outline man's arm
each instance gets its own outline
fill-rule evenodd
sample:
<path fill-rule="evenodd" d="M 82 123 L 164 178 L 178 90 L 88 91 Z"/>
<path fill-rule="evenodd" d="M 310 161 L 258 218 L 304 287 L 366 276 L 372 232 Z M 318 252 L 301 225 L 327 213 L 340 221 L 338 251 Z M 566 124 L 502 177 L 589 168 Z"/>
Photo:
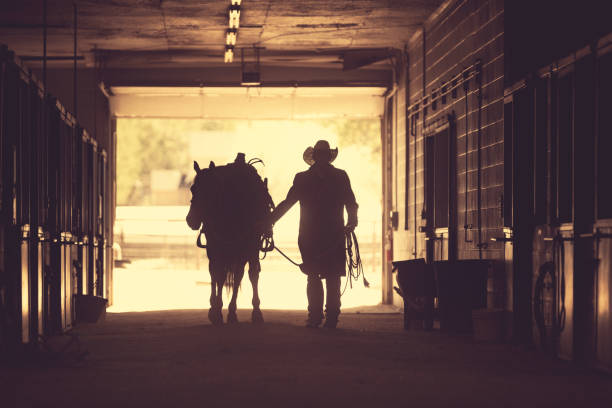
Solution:
<path fill-rule="evenodd" d="M 346 229 L 352 232 L 358 224 L 358 218 L 357 214 L 358 210 L 358 204 L 356 203 L 356 199 L 351 187 L 350 181 L 345 171 L 344 174 L 345 183 L 344 202 L 348 216 L 347 224 Z"/>
<path fill-rule="evenodd" d="M 275 208 L 270 215 L 270 224 L 273 224 L 285 214 L 299 199 L 298 190 L 296 187 L 296 183 L 297 175 L 294 179 L 293 184 L 288 193 L 286 198 L 281 202 Z"/>

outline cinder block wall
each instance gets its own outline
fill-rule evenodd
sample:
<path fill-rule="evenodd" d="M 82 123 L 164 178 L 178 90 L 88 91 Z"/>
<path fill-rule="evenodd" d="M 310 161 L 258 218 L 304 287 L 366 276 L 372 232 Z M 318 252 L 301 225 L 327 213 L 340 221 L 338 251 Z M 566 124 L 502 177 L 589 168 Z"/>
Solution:
<path fill-rule="evenodd" d="M 481 242 L 487 245 L 480 254 L 478 246 L 478 188 L 477 179 L 478 161 L 478 103 L 476 82 L 471 79 L 468 97 L 468 142 L 467 154 L 465 147 L 465 100 L 463 88 L 459 87 L 456 98 L 448 97 L 445 104 L 438 103 L 437 110 L 428 109 L 426 122 L 451 114 L 455 116 L 457 205 L 457 254 L 459 259 L 475 259 L 481 257 L 489 259 L 504 259 L 503 244 L 490 241 L 491 237 L 502 235 L 501 199 L 503 192 L 503 103 L 504 79 L 504 0 L 450 0 L 443 4 L 426 22 L 423 30 L 416 34 L 407 45 L 407 65 L 399 77 L 398 130 L 393 144 L 397 152 L 394 156 L 394 205 L 399 214 L 399 225 L 393 236 L 393 256 L 395 260 L 425 257 L 425 235 L 417 230 L 424 224 L 421 218 L 424 199 L 424 160 L 423 113 L 419 115 L 415 137 L 406 138 L 407 128 L 406 101 L 408 106 L 420 100 L 423 95 L 431 96 L 432 91 L 479 59 L 482 64 L 481 161 Z M 467 171 L 467 223 L 472 225 L 467 234 L 468 242 L 464 239 L 464 217 L 466 186 L 465 178 Z M 467 170 L 465 164 L 466 153 L 468 158 Z"/>

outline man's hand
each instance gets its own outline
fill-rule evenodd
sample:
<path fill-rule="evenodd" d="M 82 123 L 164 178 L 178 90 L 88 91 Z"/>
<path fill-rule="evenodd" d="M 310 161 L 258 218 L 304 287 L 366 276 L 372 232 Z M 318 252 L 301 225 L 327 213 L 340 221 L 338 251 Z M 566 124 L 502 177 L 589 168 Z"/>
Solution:
<path fill-rule="evenodd" d="M 352 223 L 347 223 L 347 225 L 345 227 L 345 232 L 348 233 L 352 233 L 354 230 L 356 226 L 356 224 Z"/>

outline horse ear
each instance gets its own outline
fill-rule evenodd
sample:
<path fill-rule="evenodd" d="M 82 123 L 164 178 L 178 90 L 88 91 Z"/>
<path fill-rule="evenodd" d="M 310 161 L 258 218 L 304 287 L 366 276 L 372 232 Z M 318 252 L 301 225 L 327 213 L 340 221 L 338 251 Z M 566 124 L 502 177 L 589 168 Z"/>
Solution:
<path fill-rule="evenodd" d="M 194 170 L 199 173 L 200 172 L 200 168 L 198 163 L 196 162 L 198 161 L 194 161 Z"/>
<path fill-rule="evenodd" d="M 215 163 L 212 161 L 210 161 L 209 168 L 213 169 L 214 167 L 215 169 Z"/>

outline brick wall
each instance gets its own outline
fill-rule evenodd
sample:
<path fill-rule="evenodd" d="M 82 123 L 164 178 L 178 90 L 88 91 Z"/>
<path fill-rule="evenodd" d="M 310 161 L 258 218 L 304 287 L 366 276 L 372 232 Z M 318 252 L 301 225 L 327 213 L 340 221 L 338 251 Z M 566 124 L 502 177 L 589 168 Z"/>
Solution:
<path fill-rule="evenodd" d="M 468 107 L 467 183 L 467 224 L 474 226 L 467 232 L 467 243 L 464 237 L 464 217 L 466 186 L 465 100 L 463 87 L 459 87 L 456 97 L 448 96 L 444 104 L 439 101 L 435 110 L 429 107 L 426 118 L 427 124 L 449 114 L 454 116 L 456 144 L 457 227 L 457 254 L 459 259 L 471 259 L 478 258 L 503 259 L 503 245 L 489 241 L 491 237 L 501 235 L 502 223 L 500 202 L 503 192 L 503 118 L 504 68 L 504 0 L 451 0 L 443 4 L 440 9 L 429 18 L 422 31 L 416 34 L 407 45 L 407 62 L 399 77 L 397 133 L 393 143 L 397 153 L 394 157 L 394 205 L 399 214 L 399 227 L 393 238 L 395 260 L 425 257 L 425 236 L 417 230 L 425 223 L 421 218 L 424 199 L 424 158 L 423 111 L 419 114 L 415 137 L 406 138 L 407 129 L 406 98 L 409 106 L 420 100 L 424 94 L 430 97 L 432 90 L 439 90 L 442 84 L 480 59 L 482 65 L 482 98 L 480 116 L 480 197 L 481 243 L 488 245 L 480 251 L 478 245 L 478 165 L 479 123 L 478 92 L 475 79 L 469 80 Z M 423 90 L 423 65 L 425 65 L 425 94 Z"/>

